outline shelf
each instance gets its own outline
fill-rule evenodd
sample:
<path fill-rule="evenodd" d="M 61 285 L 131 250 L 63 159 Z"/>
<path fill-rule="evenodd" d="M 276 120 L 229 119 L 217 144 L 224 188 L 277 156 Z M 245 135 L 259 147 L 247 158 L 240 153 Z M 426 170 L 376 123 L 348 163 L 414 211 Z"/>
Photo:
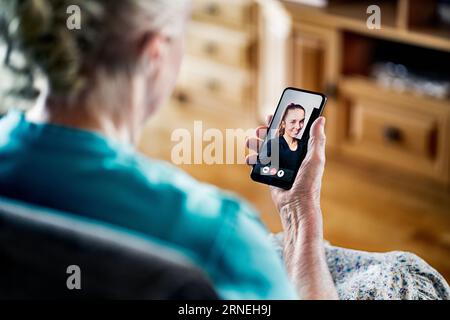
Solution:
<path fill-rule="evenodd" d="M 368 7 L 373 4 L 373 1 L 358 1 L 357 3 L 353 2 L 335 3 L 331 2 L 329 6 L 324 9 L 328 14 L 351 20 L 361 22 L 366 26 L 366 21 L 369 15 L 366 12 Z M 377 4 L 380 8 L 382 28 L 387 26 L 393 28 L 397 26 L 396 19 L 397 19 L 396 8 L 396 3 L 392 1 L 378 1 Z"/>
<path fill-rule="evenodd" d="M 318 8 L 296 3 L 288 0 L 281 0 L 294 19 L 294 23 L 297 24 L 307 23 L 349 31 L 373 37 L 405 43 L 450 52 L 450 32 L 449 28 L 439 27 L 415 27 L 411 29 L 407 29 L 399 27 L 397 21 L 397 15 L 395 3 L 386 1 L 380 2 L 380 6 L 382 14 L 380 30 L 371 30 L 367 28 L 366 23 L 367 16 L 366 11 L 369 2 L 365 1 L 355 3 L 341 2 L 337 3 L 333 2 L 326 8 Z"/>
<path fill-rule="evenodd" d="M 441 25 L 439 26 L 428 26 L 414 27 L 410 29 L 409 33 L 424 37 L 430 37 L 434 39 L 441 39 L 446 40 L 450 43 L 450 27 L 449 27 Z"/>
<path fill-rule="evenodd" d="M 412 108 L 429 111 L 433 109 L 438 113 L 450 113 L 450 99 L 438 99 L 433 97 L 421 95 L 411 90 L 406 90 L 401 92 L 378 84 L 375 80 L 367 77 L 359 76 L 349 76 L 342 78 L 339 82 L 339 88 L 345 91 L 359 93 L 363 93 L 368 96 L 372 97 L 377 100 L 382 99 L 388 101 L 394 101 L 397 103 L 408 106 Z"/>

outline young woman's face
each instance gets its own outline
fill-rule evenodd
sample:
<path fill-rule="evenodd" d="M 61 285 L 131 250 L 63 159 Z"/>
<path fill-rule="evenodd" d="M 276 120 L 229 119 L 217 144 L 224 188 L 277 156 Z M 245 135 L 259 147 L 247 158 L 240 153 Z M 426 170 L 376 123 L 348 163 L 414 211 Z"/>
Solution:
<path fill-rule="evenodd" d="M 285 134 L 293 138 L 295 138 L 299 133 L 303 127 L 304 126 L 305 114 L 304 110 L 300 109 L 294 109 L 288 111 L 285 118 Z"/>

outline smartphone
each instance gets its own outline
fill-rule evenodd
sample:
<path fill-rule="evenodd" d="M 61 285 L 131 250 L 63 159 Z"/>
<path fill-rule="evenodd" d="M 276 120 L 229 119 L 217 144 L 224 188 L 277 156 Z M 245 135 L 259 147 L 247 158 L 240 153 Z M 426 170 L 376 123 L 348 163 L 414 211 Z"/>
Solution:
<path fill-rule="evenodd" d="M 302 162 L 306 156 L 311 125 L 322 113 L 326 103 L 327 98 L 324 94 L 291 87 L 287 87 L 283 92 L 270 124 L 267 135 L 261 146 L 256 163 L 252 166 L 251 177 L 254 181 L 282 188 L 287 190 L 291 188 L 295 179 Z"/>

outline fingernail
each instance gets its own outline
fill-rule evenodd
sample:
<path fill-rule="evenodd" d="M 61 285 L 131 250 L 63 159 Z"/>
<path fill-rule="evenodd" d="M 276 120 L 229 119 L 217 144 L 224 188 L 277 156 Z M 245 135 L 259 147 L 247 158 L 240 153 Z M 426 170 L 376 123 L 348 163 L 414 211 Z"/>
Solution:
<path fill-rule="evenodd" d="M 320 117 L 320 130 L 323 135 L 325 134 L 325 128 L 326 118 L 324 117 Z"/>
<path fill-rule="evenodd" d="M 319 117 L 317 121 L 318 121 L 318 124 L 320 128 L 320 130 L 324 130 L 325 123 L 325 119 L 322 115 L 321 117 Z"/>

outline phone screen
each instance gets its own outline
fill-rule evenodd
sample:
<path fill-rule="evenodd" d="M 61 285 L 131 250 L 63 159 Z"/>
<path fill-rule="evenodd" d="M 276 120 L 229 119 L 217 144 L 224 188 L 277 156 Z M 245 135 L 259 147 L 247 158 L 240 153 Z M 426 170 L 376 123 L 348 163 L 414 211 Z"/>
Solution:
<path fill-rule="evenodd" d="M 325 95 L 319 93 L 290 87 L 284 90 L 277 107 L 269 127 L 267 135 L 260 149 L 257 161 L 252 170 L 251 177 L 255 181 L 287 189 L 291 188 L 301 164 L 306 155 L 311 125 L 322 113 L 324 107 L 327 99 Z"/>

